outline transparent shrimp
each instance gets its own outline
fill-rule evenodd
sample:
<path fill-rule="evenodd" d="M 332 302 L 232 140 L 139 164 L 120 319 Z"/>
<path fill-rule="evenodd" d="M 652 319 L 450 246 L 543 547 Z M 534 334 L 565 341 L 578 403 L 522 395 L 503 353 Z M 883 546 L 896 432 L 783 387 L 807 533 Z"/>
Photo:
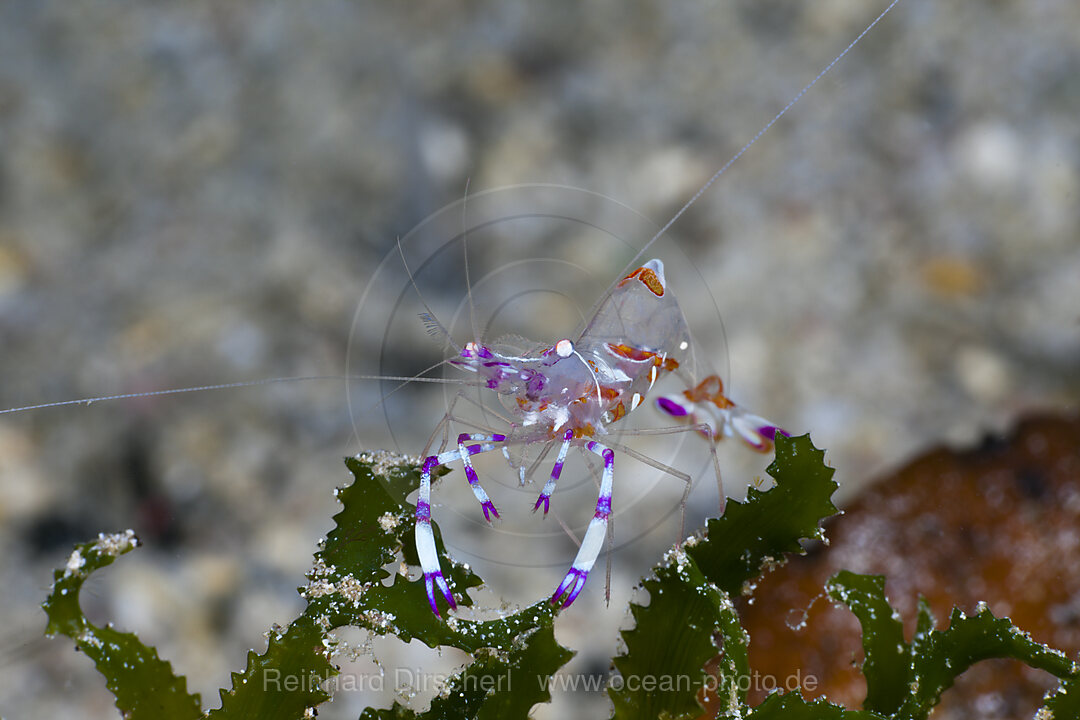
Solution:
<path fill-rule="evenodd" d="M 436 468 L 461 459 L 469 484 L 489 523 L 498 513 L 472 467 L 471 456 L 521 444 L 560 442 L 558 457 L 534 507 L 547 512 L 569 448 L 577 447 L 601 457 L 604 465 L 595 509 L 574 561 L 550 599 L 552 604 L 567 607 L 578 597 L 603 546 L 612 510 L 615 449 L 602 441 L 614 425 L 640 406 L 653 386 L 665 374 L 680 371 L 690 350 L 690 335 L 683 313 L 667 286 L 662 261 L 653 258 L 620 280 L 601 304 L 575 343 L 566 337 L 550 346 L 537 345 L 521 355 L 509 355 L 477 342 L 469 342 L 449 364 L 477 375 L 484 386 L 512 401 L 505 403 L 514 416 L 508 433 L 464 433 L 457 438 L 457 448 L 425 458 L 416 510 L 416 544 L 431 610 L 439 616 L 436 587 L 451 608 L 457 607 L 441 570 L 431 526 L 431 475 Z M 690 420 L 710 440 L 735 434 L 756 450 L 766 451 L 778 428 L 761 418 L 741 411 L 722 394 L 719 378 L 713 374 L 688 391 L 683 399 L 662 396 L 659 407 L 670 415 Z"/>

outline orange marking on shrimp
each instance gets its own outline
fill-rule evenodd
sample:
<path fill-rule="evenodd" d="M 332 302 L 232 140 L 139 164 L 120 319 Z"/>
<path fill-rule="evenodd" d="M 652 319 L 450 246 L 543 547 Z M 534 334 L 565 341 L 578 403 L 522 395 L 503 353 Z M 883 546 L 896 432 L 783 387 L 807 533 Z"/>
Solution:
<path fill-rule="evenodd" d="M 595 433 L 595 429 L 591 423 L 580 427 L 573 428 L 573 436 L 579 439 L 583 437 L 592 437 Z"/>
<path fill-rule="evenodd" d="M 652 293 L 658 297 L 662 297 L 665 292 L 664 286 L 655 272 L 650 268 L 642 266 L 638 268 L 625 277 L 618 283 L 618 287 L 622 287 L 632 279 L 636 279 L 643 283 Z"/>
<path fill-rule="evenodd" d="M 723 393 L 723 384 L 721 379 L 716 375 L 710 375 L 696 386 L 683 392 L 684 396 L 691 401 L 696 403 L 701 402 L 711 402 L 719 408 L 724 409 L 734 405 Z"/>
<path fill-rule="evenodd" d="M 606 349 L 614 355 L 636 362 L 643 362 L 654 358 L 658 355 L 654 352 L 626 344 L 620 344 L 606 343 Z"/>
<path fill-rule="evenodd" d="M 623 402 L 619 401 L 616 405 L 610 412 L 610 422 L 614 422 L 620 419 L 626 415 L 626 409 Z"/>

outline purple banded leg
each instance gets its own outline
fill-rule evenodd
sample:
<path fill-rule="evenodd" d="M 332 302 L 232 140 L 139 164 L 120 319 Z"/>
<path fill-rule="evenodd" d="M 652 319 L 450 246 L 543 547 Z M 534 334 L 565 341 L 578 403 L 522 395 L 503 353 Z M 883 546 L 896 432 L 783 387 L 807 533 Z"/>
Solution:
<path fill-rule="evenodd" d="M 581 591 L 590 572 L 603 546 L 611 511 L 612 490 L 614 466 L 614 451 L 594 441 L 587 444 L 587 449 L 603 458 L 604 465 L 600 491 L 593 517 L 588 527 L 572 566 L 553 595 L 550 602 L 554 605 L 560 605 L 565 608 L 572 604 Z M 565 601 L 561 600 L 565 594 Z"/>
<path fill-rule="evenodd" d="M 458 452 L 462 461 L 467 479 L 476 499 L 480 502 L 486 521 L 491 522 L 491 515 L 498 519 L 499 514 L 486 492 L 482 487 L 471 461 L 471 455 L 490 451 L 496 449 L 495 443 L 499 443 L 505 440 L 505 436 L 498 434 L 487 435 L 464 433 L 458 436 Z M 466 441 L 480 442 L 482 444 L 465 447 Z"/>
<path fill-rule="evenodd" d="M 431 525 L 430 484 L 432 471 L 440 464 L 438 456 L 430 456 L 425 461 L 422 469 L 419 496 L 417 501 L 415 533 L 417 554 L 424 574 L 425 586 L 431 609 L 436 616 L 440 616 L 435 593 L 435 586 L 439 589 L 451 609 L 456 609 L 456 603 L 442 574 Z"/>
<path fill-rule="evenodd" d="M 553 493 L 557 482 L 561 474 L 567 453 L 573 438 L 573 429 L 568 429 L 563 436 L 563 441 L 557 458 L 554 464 L 550 477 L 544 486 L 533 508 L 534 513 L 543 504 L 545 517 L 549 511 L 549 507 L 550 497 Z"/>
<path fill-rule="evenodd" d="M 441 569 L 431 525 L 431 475 L 435 468 L 459 459 L 465 461 L 467 473 L 472 469 L 468 459 L 472 455 L 497 449 L 506 438 L 501 434 L 471 436 L 467 435 L 459 436 L 459 448 L 427 457 L 422 468 L 420 488 L 416 508 L 416 519 L 415 532 L 417 552 L 424 575 L 426 591 L 432 611 L 436 616 L 440 616 L 435 593 L 437 587 L 452 610 L 457 608 Z M 482 504 L 486 499 L 485 516 L 494 509 L 478 482 L 474 485 L 470 477 L 470 484 L 483 495 Z M 485 440 L 482 444 L 465 447 L 463 438 Z"/>

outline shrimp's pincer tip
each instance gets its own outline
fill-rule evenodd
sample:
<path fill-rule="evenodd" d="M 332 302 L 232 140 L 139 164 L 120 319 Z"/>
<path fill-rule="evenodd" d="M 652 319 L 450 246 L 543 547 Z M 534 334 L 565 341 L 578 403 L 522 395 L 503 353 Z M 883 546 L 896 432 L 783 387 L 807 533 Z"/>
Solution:
<path fill-rule="evenodd" d="M 582 590 L 588 575 L 588 571 L 582 570 L 575 568 L 571 568 L 551 598 L 550 603 L 555 606 L 560 606 L 565 609 L 573 603 Z M 566 595 L 565 601 L 561 601 L 564 595 Z"/>
<path fill-rule="evenodd" d="M 545 516 L 549 513 L 550 496 L 541 493 L 536 502 L 532 511 L 535 513 L 543 504 L 543 510 Z"/>
<path fill-rule="evenodd" d="M 455 610 L 457 609 L 456 603 L 440 570 L 429 573 L 425 573 L 425 586 L 429 601 L 429 604 L 435 616 L 441 618 L 437 603 L 437 599 L 434 591 L 437 586 L 449 606 L 450 609 Z"/>
<path fill-rule="evenodd" d="M 791 437 L 790 433 L 782 428 L 770 425 L 765 425 L 765 426 L 758 428 L 758 433 L 772 441 L 775 441 L 777 435 L 781 435 L 785 437 Z"/>

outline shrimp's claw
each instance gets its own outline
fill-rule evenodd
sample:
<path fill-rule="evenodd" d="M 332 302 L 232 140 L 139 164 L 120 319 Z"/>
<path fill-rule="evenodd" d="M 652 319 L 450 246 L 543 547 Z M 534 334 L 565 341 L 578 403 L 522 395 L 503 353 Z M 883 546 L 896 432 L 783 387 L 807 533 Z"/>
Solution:
<path fill-rule="evenodd" d="M 482 503 L 482 507 L 486 521 L 490 523 L 494 521 L 489 515 L 493 515 L 496 520 L 500 517 L 498 511 L 490 500 L 487 500 Z"/>
<path fill-rule="evenodd" d="M 759 416 L 743 411 L 739 408 L 734 408 L 730 416 L 730 426 L 736 435 L 755 451 L 765 453 L 770 451 L 774 446 L 777 433 L 789 438 L 791 436 L 788 432 Z"/>
<path fill-rule="evenodd" d="M 555 606 L 563 608 L 569 607 L 579 595 L 585 584 L 589 571 L 572 567 L 568 572 L 559 586 L 550 599 L 550 603 Z M 565 594 L 565 601 L 561 600 Z"/>
<path fill-rule="evenodd" d="M 545 517 L 549 511 L 550 497 L 545 493 L 541 493 L 538 497 L 533 509 L 533 512 L 536 512 L 543 504 L 544 512 Z"/>
<path fill-rule="evenodd" d="M 440 570 L 430 572 L 425 572 L 424 576 L 425 580 L 425 586 L 430 606 L 436 617 L 441 617 L 438 607 L 435 592 L 435 586 L 439 589 L 450 608 L 456 610 L 456 603 L 445 579 Z"/>

